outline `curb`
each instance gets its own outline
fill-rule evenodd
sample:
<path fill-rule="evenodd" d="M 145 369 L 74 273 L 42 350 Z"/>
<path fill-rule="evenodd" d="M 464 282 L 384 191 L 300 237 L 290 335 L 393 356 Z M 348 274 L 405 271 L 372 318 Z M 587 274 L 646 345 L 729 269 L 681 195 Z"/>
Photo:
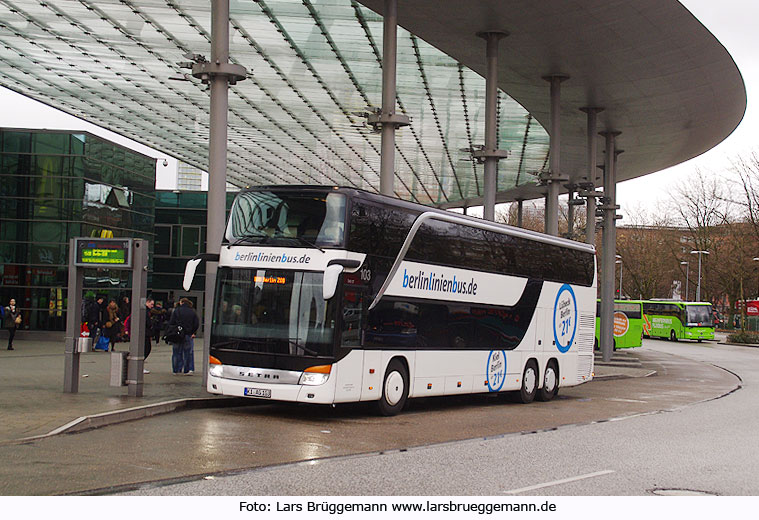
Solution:
<path fill-rule="evenodd" d="M 70 434 L 77 433 L 106 426 L 178 411 L 211 408 L 222 408 L 242 406 L 253 406 L 257 403 L 253 400 L 234 397 L 213 397 L 185 398 L 118 410 L 80 417 L 45 434 L 10 440 L 0 441 L 0 446 L 16 444 L 34 441 L 62 434 Z"/>
<path fill-rule="evenodd" d="M 639 375 L 631 375 L 619 373 L 613 374 L 600 375 L 596 375 L 592 378 L 592 382 L 593 381 L 614 380 L 618 379 L 639 378 L 651 377 L 658 372 L 655 370 L 651 370 L 646 373 Z"/>
<path fill-rule="evenodd" d="M 719 345 L 734 346 L 739 346 L 753 348 L 759 348 L 759 344 L 754 344 L 738 343 L 718 342 Z"/>

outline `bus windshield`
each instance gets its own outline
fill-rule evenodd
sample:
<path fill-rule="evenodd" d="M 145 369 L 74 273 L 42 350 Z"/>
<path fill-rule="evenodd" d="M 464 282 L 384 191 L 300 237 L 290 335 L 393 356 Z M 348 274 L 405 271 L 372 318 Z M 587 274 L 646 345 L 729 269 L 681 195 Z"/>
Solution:
<path fill-rule="evenodd" d="M 340 247 L 345 243 L 346 199 L 343 194 L 330 192 L 308 194 L 303 192 L 297 193 L 285 191 L 253 191 L 242 192 L 238 195 L 232 208 L 226 233 L 227 240 L 232 243 L 240 241 L 247 243 L 293 246 L 293 242 L 303 245 Z"/>
<path fill-rule="evenodd" d="M 686 320 L 687 324 L 702 324 L 705 326 L 711 326 L 713 323 L 712 318 L 711 305 L 686 305 Z"/>
<path fill-rule="evenodd" d="M 335 326 L 335 298 L 325 302 L 322 295 L 322 283 L 323 273 L 260 269 L 242 269 L 220 268 L 218 274 L 217 299 L 212 328 L 213 344 L 219 348 L 267 354 L 322 357 L 334 356 L 333 342 Z"/>

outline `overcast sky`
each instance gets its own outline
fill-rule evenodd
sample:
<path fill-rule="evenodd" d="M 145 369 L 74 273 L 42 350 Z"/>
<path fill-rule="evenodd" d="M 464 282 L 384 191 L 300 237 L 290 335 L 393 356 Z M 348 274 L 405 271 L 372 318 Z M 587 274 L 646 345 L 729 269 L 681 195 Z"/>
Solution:
<path fill-rule="evenodd" d="M 748 98 L 747 110 L 743 121 L 732 135 L 715 148 L 692 160 L 672 168 L 620 184 L 617 191 L 618 200 L 623 212 L 636 209 L 641 205 L 645 210 L 654 207 L 657 201 L 668 199 L 668 191 L 678 183 L 682 182 L 698 168 L 704 171 L 719 173 L 729 167 L 730 158 L 740 153 L 747 153 L 755 147 L 759 130 L 759 113 L 753 100 L 759 84 L 759 47 L 756 24 L 759 19 L 759 3 L 754 0 L 680 0 L 717 38 L 731 54 L 743 76 Z M 160 159 L 167 158 L 170 162 L 169 167 L 163 167 L 160 160 L 158 167 L 157 189 L 172 189 L 176 187 L 174 176 L 161 173 L 176 171 L 175 162 L 165 153 L 153 150 L 133 142 L 128 145 L 122 137 L 6 90 L 0 87 L 0 126 L 6 127 L 86 130 L 114 141 L 123 143 L 143 153 Z M 620 160 L 620 168 L 624 168 L 623 156 Z"/>

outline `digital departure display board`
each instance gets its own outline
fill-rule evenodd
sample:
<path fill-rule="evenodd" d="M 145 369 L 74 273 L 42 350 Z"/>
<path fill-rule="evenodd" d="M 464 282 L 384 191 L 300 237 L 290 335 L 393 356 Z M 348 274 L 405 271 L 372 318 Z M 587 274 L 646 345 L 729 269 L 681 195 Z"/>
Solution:
<path fill-rule="evenodd" d="M 110 238 L 106 239 L 94 238 L 75 238 L 76 254 L 76 258 L 75 265 L 81 267 L 95 267 L 128 268 L 132 265 L 130 251 L 131 253 L 132 239 L 118 239 Z"/>

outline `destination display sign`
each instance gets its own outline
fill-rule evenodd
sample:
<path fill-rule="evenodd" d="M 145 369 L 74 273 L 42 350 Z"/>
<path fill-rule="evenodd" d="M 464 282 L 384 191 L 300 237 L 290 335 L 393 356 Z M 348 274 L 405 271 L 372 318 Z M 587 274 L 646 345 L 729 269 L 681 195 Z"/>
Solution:
<path fill-rule="evenodd" d="M 131 253 L 132 239 L 124 239 L 110 238 L 106 239 L 92 238 L 75 238 L 76 256 L 75 265 L 81 267 L 95 267 L 128 268 L 132 265 Z"/>

